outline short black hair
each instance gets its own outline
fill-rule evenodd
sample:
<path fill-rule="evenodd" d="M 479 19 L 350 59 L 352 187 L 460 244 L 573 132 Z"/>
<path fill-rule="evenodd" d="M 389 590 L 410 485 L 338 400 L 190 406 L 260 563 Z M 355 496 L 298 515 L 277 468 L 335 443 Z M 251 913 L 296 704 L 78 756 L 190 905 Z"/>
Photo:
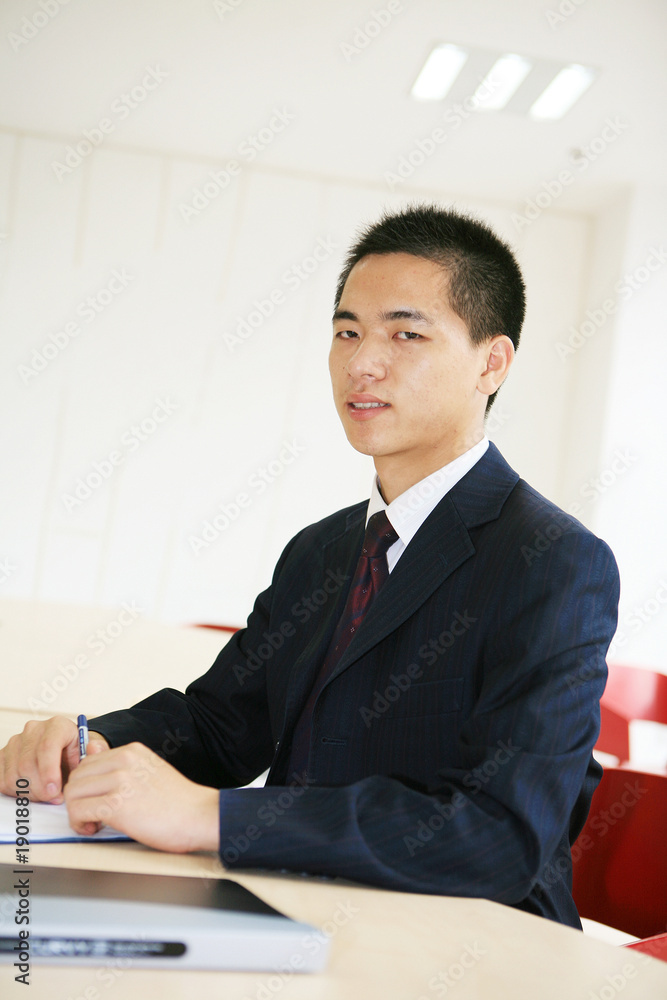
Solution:
<path fill-rule="evenodd" d="M 372 254 L 405 253 L 440 264 L 446 273 L 448 301 L 452 309 L 466 324 L 473 344 L 480 344 L 499 334 L 507 335 L 517 350 L 525 312 L 525 287 L 520 268 L 510 247 L 483 222 L 471 216 L 433 204 L 410 205 L 398 212 L 385 212 L 379 221 L 363 229 L 348 253 L 338 280 L 334 310 L 338 308 L 345 284 L 353 267 L 363 258 Z M 486 409 L 488 413 L 497 393 L 489 397 Z"/>

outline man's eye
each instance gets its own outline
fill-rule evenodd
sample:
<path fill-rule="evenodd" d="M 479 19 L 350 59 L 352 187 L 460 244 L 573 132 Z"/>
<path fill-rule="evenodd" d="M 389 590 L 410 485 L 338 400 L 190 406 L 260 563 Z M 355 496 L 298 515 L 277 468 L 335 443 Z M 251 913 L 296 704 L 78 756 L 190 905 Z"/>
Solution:
<path fill-rule="evenodd" d="M 411 331 L 399 331 L 396 335 L 399 339 L 412 340 L 422 339 L 421 335 L 415 332 Z"/>
<path fill-rule="evenodd" d="M 335 333 L 335 337 L 341 339 L 352 339 L 357 337 L 359 335 L 354 331 L 346 330 L 342 330 Z"/>

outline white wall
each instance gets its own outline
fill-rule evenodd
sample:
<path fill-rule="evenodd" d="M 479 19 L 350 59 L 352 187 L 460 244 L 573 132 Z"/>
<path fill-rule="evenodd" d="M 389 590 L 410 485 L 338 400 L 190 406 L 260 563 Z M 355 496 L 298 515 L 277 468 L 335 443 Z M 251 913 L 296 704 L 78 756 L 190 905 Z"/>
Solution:
<path fill-rule="evenodd" d="M 618 306 L 613 339 L 608 348 L 609 378 L 602 447 L 608 462 L 594 522 L 595 530 L 610 541 L 620 566 L 622 584 L 619 629 L 610 654 L 618 661 L 667 670 L 667 530 L 665 493 L 667 488 L 667 422 L 665 414 L 666 381 L 663 369 L 666 342 L 667 266 L 667 188 L 640 188 L 633 193 L 627 205 L 627 233 L 621 266 L 616 276 Z"/>
<path fill-rule="evenodd" d="M 111 605 L 133 598 L 150 616 L 171 621 L 242 622 L 256 593 L 265 586 L 283 545 L 301 526 L 368 494 L 372 466 L 349 448 L 335 416 L 326 369 L 333 290 L 342 255 L 360 223 L 373 219 L 382 207 L 408 200 L 410 191 L 391 197 L 384 186 L 361 186 L 249 165 L 189 223 L 180 210 L 223 164 L 100 148 L 59 182 L 50 165 L 66 144 L 9 132 L 0 136 L 3 168 L 0 174 L 4 261 L 0 297 L 5 332 L 1 387 L 5 416 L 1 430 L 2 476 L 2 556 L 14 568 L 2 584 L 1 595 Z M 593 219 L 580 215 L 546 211 L 533 225 L 518 230 L 511 217 L 517 206 L 459 201 L 452 192 L 437 191 L 430 196 L 476 210 L 517 246 L 529 288 L 528 319 L 517 363 L 492 412 L 489 431 L 515 467 L 539 489 L 563 503 L 567 500 L 568 423 L 580 359 L 564 364 L 555 357 L 555 343 L 579 316 L 586 298 Z M 247 506 L 195 554 L 191 538 L 203 538 L 204 525 L 237 501 L 244 492 Z M 260 320 L 255 302 L 267 300 L 283 297 L 246 340 L 233 344 L 240 318 Z M 578 437 L 577 452 L 588 475 L 597 469 L 600 433 Z M 90 322 L 85 300 L 90 295 L 113 300 Z M 55 334 L 61 342 L 40 372 L 32 370 Z M 105 292 L 115 271 L 129 283 L 113 295 Z M 277 475 L 261 489 L 256 473 L 269 465 Z M 151 415 L 162 400 L 172 411 L 157 425 Z M 82 478 L 95 486 L 80 502 L 75 491 Z M 313 266 L 316 246 L 322 259 L 311 275 L 291 269 Z M 61 335 L 68 323 L 77 323 L 77 336 Z M 147 420 L 141 441 L 132 428 Z"/>

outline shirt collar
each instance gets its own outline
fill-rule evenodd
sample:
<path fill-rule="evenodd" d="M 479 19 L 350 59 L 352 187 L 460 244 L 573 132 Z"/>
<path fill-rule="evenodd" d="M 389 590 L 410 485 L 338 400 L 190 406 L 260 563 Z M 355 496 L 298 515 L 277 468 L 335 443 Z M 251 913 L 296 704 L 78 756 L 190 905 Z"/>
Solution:
<path fill-rule="evenodd" d="M 418 482 L 390 503 L 386 504 L 380 493 L 377 476 L 374 476 L 368 508 L 366 522 L 375 513 L 384 510 L 390 522 L 403 544 L 407 545 L 432 511 L 449 491 L 483 456 L 489 445 L 489 440 L 485 435 L 478 443 L 449 463 Z"/>

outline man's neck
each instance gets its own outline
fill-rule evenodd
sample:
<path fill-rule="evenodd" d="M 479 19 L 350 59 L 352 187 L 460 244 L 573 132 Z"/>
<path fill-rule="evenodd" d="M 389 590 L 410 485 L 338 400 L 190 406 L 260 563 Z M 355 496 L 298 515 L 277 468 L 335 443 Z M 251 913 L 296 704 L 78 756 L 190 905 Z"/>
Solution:
<path fill-rule="evenodd" d="M 385 502 L 389 504 L 416 484 L 450 463 L 476 445 L 484 436 L 484 429 L 460 446 L 439 450 L 437 454 L 430 457 L 424 456 L 421 461 L 412 460 L 408 463 L 396 456 L 378 456 L 373 459 L 379 483 L 380 492 Z"/>

